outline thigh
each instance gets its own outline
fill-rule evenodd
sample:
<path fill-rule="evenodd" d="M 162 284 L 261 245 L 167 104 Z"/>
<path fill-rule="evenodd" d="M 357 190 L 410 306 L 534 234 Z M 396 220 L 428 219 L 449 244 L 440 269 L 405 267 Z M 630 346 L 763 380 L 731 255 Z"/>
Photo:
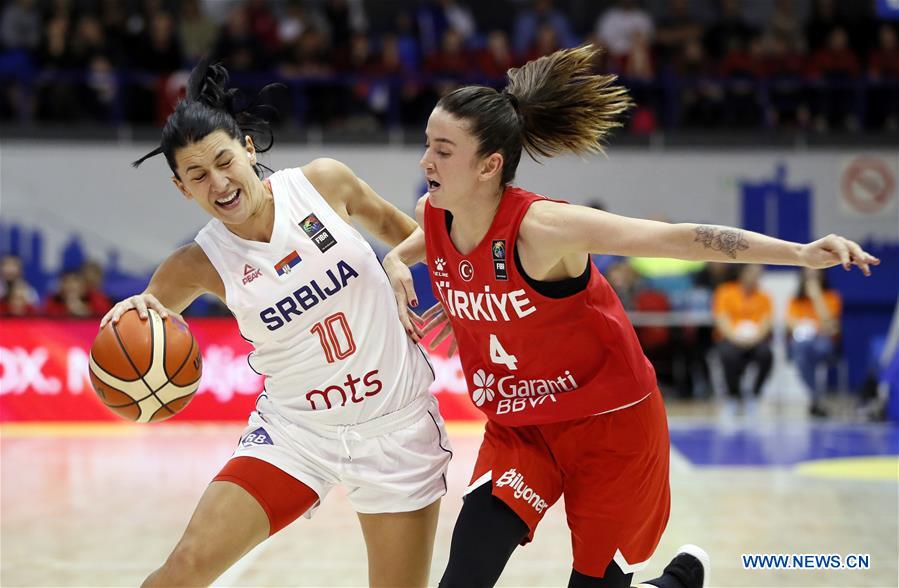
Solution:
<path fill-rule="evenodd" d="M 667 523 L 670 511 L 669 458 L 670 449 L 666 415 L 661 395 L 657 390 L 646 399 L 629 408 L 580 420 L 575 424 L 571 424 L 550 443 L 563 470 L 565 483 L 563 491 L 568 522 L 571 531 L 575 570 L 587 576 L 602 577 L 611 562 L 616 563 L 625 575 L 641 570 L 656 548 Z"/>
<path fill-rule="evenodd" d="M 429 506 L 409 512 L 370 514 L 360 513 L 358 515 L 365 540 L 368 557 L 369 583 L 372 587 L 386 587 L 427 586 L 440 504 L 439 499 Z"/>
<path fill-rule="evenodd" d="M 547 511 L 559 498 L 562 492 L 562 474 L 554 457 L 541 432 L 540 427 L 534 426 L 507 427 L 493 422 L 488 422 L 467 493 L 471 493 L 485 484 L 490 487 L 492 495 L 504 503 L 528 525 L 529 532 L 524 542 L 532 540 L 537 527 Z"/>

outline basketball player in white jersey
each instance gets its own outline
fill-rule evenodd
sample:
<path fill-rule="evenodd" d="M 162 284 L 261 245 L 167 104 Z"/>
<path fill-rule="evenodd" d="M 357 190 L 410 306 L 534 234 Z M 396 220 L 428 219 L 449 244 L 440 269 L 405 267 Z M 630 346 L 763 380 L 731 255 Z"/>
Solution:
<path fill-rule="evenodd" d="M 347 167 L 333 160 L 318 159 L 302 167 L 278 171 L 263 182 L 256 159 L 259 150 L 245 129 L 260 131 L 263 120 L 248 112 L 233 113 L 225 68 L 203 62 L 192 72 L 186 97 L 165 123 L 161 146 L 134 164 L 161 152 L 167 157 L 176 187 L 213 217 L 192 243 L 179 249 L 160 265 L 145 292 L 117 304 L 103 319 L 102 325 L 134 307 L 145 318 L 150 307 L 171 320 L 203 292 L 218 295 L 235 315 L 241 334 L 255 346 L 249 365 L 265 377 L 265 385 L 235 453 L 205 491 L 181 539 L 165 563 L 145 580 L 144 586 L 207 585 L 261 541 L 304 514 L 310 515 L 333 486 L 343 484 L 359 517 L 367 547 L 371 586 L 424 586 L 427 582 L 440 500 L 446 490 L 445 473 L 451 454 L 437 403 L 428 390 L 434 375 L 424 354 L 402 328 L 390 284 L 371 247 L 349 223 L 354 220 L 392 247 L 414 231 L 416 223 L 377 195 Z"/>

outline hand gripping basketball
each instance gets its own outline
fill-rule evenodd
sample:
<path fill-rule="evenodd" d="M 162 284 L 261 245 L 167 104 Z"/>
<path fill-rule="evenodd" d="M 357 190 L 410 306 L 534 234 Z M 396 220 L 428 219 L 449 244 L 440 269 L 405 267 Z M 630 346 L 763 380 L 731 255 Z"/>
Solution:
<path fill-rule="evenodd" d="M 111 309 L 106 314 L 101 320 L 100 325 L 101 330 L 109 322 L 117 323 L 125 312 L 131 309 L 136 309 L 140 318 L 144 320 L 148 318 L 148 308 L 151 308 L 157 312 L 162 319 L 172 317 L 186 325 L 185 321 L 181 315 L 163 306 L 152 294 L 146 293 L 134 295 L 119 302 Z"/>

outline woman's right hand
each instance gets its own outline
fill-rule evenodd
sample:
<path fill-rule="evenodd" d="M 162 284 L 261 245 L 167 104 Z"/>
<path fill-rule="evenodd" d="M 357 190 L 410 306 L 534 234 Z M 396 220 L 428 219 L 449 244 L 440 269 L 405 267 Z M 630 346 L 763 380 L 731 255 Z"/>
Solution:
<path fill-rule="evenodd" d="M 100 325 L 101 330 L 108 322 L 117 323 L 123 314 L 127 311 L 135 308 L 143 321 L 148 318 L 148 309 L 153 309 L 164 319 L 171 317 L 185 324 L 183 317 L 179 314 L 167 308 L 160 303 L 156 297 L 148 293 L 143 293 L 132 296 L 121 301 L 114 306 L 106 314 L 101 320 Z"/>
<path fill-rule="evenodd" d="M 388 253 L 383 259 L 382 265 L 388 277 L 394 293 L 400 320 L 408 336 L 418 343 L 424 335 L 420 327 L 421 319 L 409 308 L 418 306 L 417 297 L 415 291 L 411 271 L 399 258 L 392 253 Z"/>

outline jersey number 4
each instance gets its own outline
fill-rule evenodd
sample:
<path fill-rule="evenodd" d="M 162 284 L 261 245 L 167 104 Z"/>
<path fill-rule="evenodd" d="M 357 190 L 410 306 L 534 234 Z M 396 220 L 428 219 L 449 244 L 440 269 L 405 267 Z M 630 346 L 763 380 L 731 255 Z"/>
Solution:
<path fill-rule="evenodd" d="M 311 332 L 317 334 L 319 338 L 328 363 L 333 363 L 337 360 L 344 360 L 356 351 L 356 344 L 344 313 L 336 313 L 326 318 L 312 327 Z M 335 327 L 339 324 L 339 331 Z"/>
<path fill-rule="evenodd" d="M 490 345 L 489 349 L 491 360 L 495 363 L 504 365 L 511 371 L 517 370 L 517 357 L 506 352 L 495 335 L 490 333 L 489 345 Z"/>

